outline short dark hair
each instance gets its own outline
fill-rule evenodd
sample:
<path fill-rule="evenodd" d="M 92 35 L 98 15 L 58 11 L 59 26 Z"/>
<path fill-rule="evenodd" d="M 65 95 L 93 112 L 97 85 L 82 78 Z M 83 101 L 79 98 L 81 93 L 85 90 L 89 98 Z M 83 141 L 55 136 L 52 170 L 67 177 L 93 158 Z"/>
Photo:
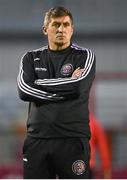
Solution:
<path fill-rule="evenodd" d="M 44 27 L 48 26 L 48 25 L 50 22 L 51 18 L 55 18 L 65 16 L 69 16 L 72 24 L 73 26 L 73 17 L 70 11 L 64 7 L 56 7 L 49 9 L 45 14 L 44 23 Z"/>

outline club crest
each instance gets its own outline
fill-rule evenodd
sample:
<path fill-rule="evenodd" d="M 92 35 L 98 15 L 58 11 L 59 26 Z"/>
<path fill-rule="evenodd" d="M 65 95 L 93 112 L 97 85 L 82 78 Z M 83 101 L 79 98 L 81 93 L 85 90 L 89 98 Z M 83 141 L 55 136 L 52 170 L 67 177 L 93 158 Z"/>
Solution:
<path fill-rule="evenodd" d="M 61 74 L 66 76 L 67 75 L 71 75 L 73 71 L 73 67 L 72 64 L 68 64 L 70 63 L 63 65 L 61 69 Z"/>
<path fill-rule="evenodd" d="M 85 162 L 81 160 L 79 160 L 75 161 L 72 165 L 72 170 L 76 175 L 80 175 L 83 174 L 86 168 Z"/>

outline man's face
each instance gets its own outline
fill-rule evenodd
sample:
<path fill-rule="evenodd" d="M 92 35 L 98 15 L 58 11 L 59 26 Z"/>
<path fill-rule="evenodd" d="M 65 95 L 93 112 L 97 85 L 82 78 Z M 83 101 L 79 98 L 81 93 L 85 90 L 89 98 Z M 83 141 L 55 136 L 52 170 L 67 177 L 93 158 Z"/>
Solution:
<path fill-rule="evenodd" d="M 47 34 L 48 38 L 49 46 L 52 50 L 53 49 L 57 46 L 64 46 L 64 48 L 68 47 L 70 44 L 71 37 L 73 33 L 73 28 L 72 23 L 69 16 L 62 16 L 64 17 L 52 18 L 51 19 L 51 20 L 47 27 L 45 29 L 45 34 Z"/>

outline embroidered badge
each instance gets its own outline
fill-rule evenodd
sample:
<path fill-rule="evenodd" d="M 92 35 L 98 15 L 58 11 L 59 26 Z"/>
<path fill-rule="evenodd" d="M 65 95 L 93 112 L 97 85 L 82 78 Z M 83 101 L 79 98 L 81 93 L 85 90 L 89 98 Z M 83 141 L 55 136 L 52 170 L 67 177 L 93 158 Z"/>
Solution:
<path fill-rule="evenodd" d="M 81 160 L 79 160 L 75 161 L 72 165 L 72 170 L 76 175 L 80 175 L 83 174 L 86 168 L 85 162 Z"/>
<path fill-rule="evenodd" d="M 73 68 L 72 64 L 68 64 L 70 63 L 63 65 L 61 69 L 61 74 L 64 75 L 69 75 L 73 72 Z"/>

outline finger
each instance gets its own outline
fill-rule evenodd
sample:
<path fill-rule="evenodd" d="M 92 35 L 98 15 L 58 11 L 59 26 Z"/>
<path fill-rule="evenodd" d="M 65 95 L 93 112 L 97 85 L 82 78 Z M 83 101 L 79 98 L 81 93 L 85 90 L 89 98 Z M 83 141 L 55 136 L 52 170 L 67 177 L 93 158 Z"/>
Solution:
<path fill-rule="evenodd" d="M 73 72 L 80 70 L 80 67 L 79 67 Z"/>

